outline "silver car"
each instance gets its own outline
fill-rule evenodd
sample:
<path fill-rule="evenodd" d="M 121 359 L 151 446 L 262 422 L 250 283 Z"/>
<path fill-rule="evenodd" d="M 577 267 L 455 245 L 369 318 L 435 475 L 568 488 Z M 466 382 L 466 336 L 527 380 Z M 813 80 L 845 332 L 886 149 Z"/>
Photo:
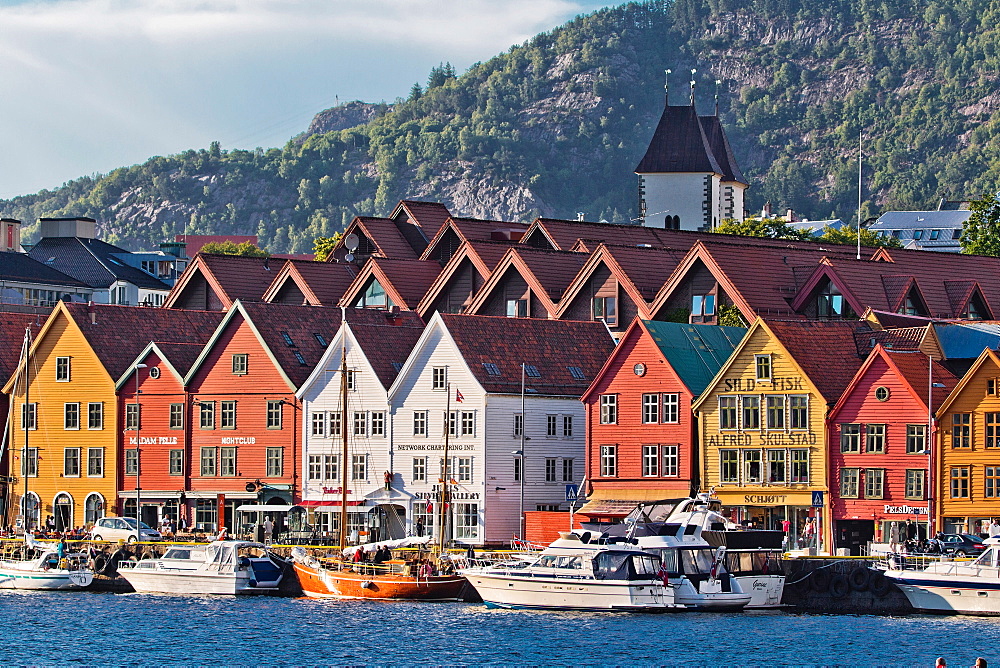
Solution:
<path fill-rule="evenodd" d="M 124 540 L 128 542 L 137 542 L 158 541 L 162 540 L 161 534 L 144 523 L 140 523 L 141 538 L 136 529 L 136 519 L 129 517 L 105 517 L 98 520 L 91 530 L 92 539 L 98 541 L 102 540 L 111 541 Z"/>

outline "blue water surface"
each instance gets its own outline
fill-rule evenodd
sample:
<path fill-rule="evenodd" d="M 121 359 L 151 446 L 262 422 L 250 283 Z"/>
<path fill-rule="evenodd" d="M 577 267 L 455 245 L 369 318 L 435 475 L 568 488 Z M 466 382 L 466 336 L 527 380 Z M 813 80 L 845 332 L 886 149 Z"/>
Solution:
<path fill-rule="evenodd" d="M 486 664 L 551 666 L 628 665 L 727 666 L 933 666 L 936 657 L 945 656 L 949 666 L 971 666 L 977 656 L 1000 661 L 1000 619 L 914 615 L 906 617 L 812 615 L 781 612 L 631 614 L 504 611 L 473 604 L 391 603 L 273 598 L 199 597 L 17 591 L 0 591 L 0 665 L 477 665 Z"/>

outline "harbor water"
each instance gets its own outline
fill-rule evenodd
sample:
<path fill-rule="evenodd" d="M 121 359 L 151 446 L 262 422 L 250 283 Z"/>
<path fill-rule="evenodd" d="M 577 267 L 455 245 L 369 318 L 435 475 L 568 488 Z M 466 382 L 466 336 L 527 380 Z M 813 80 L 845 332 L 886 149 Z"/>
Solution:
<path fill-rule="evenodd" d="M 903 617 L 798 614 L 781 612 L 635 614 L 510 611 L 489 609 L 482 605 L 260 598 L 164 596 L 67 592 L 24 592 L 0 591 L 0 612 L 4 639 L 0 664 L 7 665 L 177 665 L 476 665 L 480 664 L 535 665 L 827 666 L 832 665 L 891 666 L 933 666 L 935 657 L 944 656 L 950 666 L 971 666 L 977 656 L 1000 661 L 1000 619 L 914 615 Z"/>

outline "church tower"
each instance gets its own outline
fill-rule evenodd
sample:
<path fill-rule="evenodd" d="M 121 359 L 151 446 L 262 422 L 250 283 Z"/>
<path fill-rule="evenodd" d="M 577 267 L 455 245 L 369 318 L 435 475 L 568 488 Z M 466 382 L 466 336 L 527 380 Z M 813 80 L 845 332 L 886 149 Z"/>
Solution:
<path fill-rule="evenodd" d="M 723 218 L 744 219 L 744 194 L 748 185 L 734 157 L 718 115 L 718 104 L 713 116 L 697 116 L 692 86 L 691 103 L 684 106 L 671 106 L 668 99 L 647 151 L 635 170 L 638 176 L 640 216 L 645 227 L 707 231 L 715 228 Z"/>

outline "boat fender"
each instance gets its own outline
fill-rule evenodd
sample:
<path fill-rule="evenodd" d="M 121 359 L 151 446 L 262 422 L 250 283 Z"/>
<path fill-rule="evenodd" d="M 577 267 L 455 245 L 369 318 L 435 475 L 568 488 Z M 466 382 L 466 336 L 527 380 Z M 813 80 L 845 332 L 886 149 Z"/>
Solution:
<path fill-rule="evenodd" d="M 585 530 L 580 536 L 581 542 L 585 544 L 589 544 L 591 540 L 591 532 Z"/>
<path fill-rule="evenodd" d="M 94 562 L 94 571 L 99 573 L 103 573 L 108 564 L 108 558 L 104 554 L 100 554 L 95 557 Z"/>
<path fill-rule="evenodd" d="M 851 586 L 846 576 L 838 573 L 832 576 L 829 587 L 830 593 L 833 598 L 842 598 L 850 592 Z"/>
<path fill-rule="evenodd" d="M 863 592 L 869 589 L 871 578 L 871 571 L 866 567 L 857 567 L 849 574 L 848 578 L 851 589 L 858 592 Z"/>
<path fill-rule="evenodd" d="M 878 597 L 884 597 L 891 591 L 893 583 L 881 572 L 877 572 L 872 575 L 870 587 L 873 594 Z"/>
<path fill-rule="evenodd" d="M 372 582 L 368 581 L 363 581 L 360 586 L 364 589 L 371 589 L 372 587 Z"/>
<path fill-rule="evenodd" d="M 831 583 L 832 575 L 828 568 L 819 568 L 812 572 L 812 586 L 815 591 L 820 592 L 824 592 L 828 591 Z"/>
<path fill-rule="evenodd" d="M 251 587 L 256 587 L 259 585 L 258 584 L 257 580 L 253 579 L 249 579 L 247 584 Z"/>

